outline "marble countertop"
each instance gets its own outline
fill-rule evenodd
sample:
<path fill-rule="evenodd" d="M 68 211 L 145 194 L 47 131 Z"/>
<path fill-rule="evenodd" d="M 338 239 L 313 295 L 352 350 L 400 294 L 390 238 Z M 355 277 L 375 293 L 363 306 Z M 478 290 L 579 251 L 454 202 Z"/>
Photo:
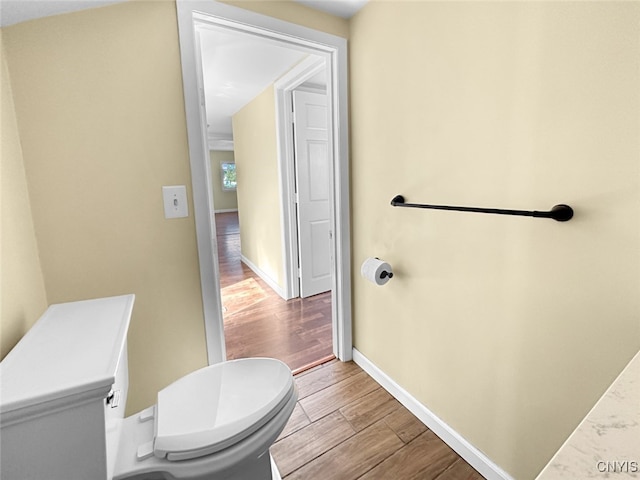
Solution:
<path fill-rule="evenodd" d="M 535 480 L 575 479 L 580 480 L 592 478 L 600 479 L 625 480 L 629 478 L 640 478 L 640 351 L 629 363 Z"/>

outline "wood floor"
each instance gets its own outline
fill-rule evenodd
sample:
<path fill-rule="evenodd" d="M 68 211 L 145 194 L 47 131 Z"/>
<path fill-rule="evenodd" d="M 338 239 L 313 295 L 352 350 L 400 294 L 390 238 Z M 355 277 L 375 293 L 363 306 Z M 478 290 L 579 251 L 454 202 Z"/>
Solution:
<path fill-rule="evenodd" d="M 237 212 L 215 214 L 216 224 L 221 288 L 227 355 L 228 359 L 265 356 L 282 360 L 296 373 L 333 358 L 332 352 L 331 291 L 304 299 L 284 300 L 248 267 L 241 262 L 239 226 Z"/>
<path fill-rule="evenodd" d="M 354 363 L 332 360 L 331 292 L 306 299 L 283 300 L 240 260 L 240 243 L 237 213 L 216 214 L 216 221 L 224 315 L 227 355 L 229 359 L 253 356 L 267 356 L 282 359 L 294 371 L 299 400 L 286 427 L 270 450 L 284 480 L 482 480 L 481 476 L 413 415 Z"/>
<path fill-rule="evenodd" d="M 287 426 L 271 449 L 271 453 L 284 480 L 418 480 L 482 480 L 482 476 L 470 466 L 431 431 L 353 362 L 344 363 L 335 360 L 296 376 L 295 380 L 298 391 L 299 400 Z"/>

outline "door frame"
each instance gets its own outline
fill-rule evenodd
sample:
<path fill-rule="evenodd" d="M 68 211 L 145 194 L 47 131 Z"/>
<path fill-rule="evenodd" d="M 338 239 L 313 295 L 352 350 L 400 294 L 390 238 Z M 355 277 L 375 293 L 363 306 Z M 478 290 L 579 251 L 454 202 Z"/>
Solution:
<path fill-rule="evenodd" d="M 332 241 L 333 262 L 332 297 L 332 322 L 334 355 L 342 361 L 352 360 L 351 273 L 349 198 L 347 48 L 346 39 L 298 25 L 211 0 L 177 0 L 176 4 L 189 153 L 192 182 L 192 191 L 200 272 L 208 363 L 213 364 L 226 360 L 223 319 L 219 283 L 219 272 L 211 179 L 211 169 L 207 144 L 206 119 L 199 45 L 196 24 L 207 23 L 237 30 L 288 43 L 293 47 L 320 55 L 326 59 L 328 76 L 327 93 L 331 92 L 332 176 L 331 221 L 334 234 Z"/>
<path fill-rule="evenodd" d="M 281 203 L 282 239 L 285 279 L 284 289 L 285 298 L 289 299 L 299 297 L 300 291 L 298 266 L 299 256 L 297 237 L 298 221 L 296 207 L 294 136 L 292 130 L 289 126 L 293 124 L 293 111 L 292 92 L 303 83 L 317 73 L 325 69 L 325 59 L 318 57 L 308 57 L 274 83 L 276 108 L 276 121 L 278 160 L 280 179 Z"/>

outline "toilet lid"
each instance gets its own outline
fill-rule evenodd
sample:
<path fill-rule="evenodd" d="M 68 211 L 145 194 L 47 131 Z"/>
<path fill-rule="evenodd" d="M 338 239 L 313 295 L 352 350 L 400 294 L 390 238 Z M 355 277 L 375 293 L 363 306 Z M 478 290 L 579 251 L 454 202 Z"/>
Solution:
<path fill-rule="evenodd" d="M 290 369 L 282 361 L 266 358 L 251 358 L 224 362 L 200 369 L 181 378 L 158 393 L 155 426 L 154 456 L 171 460 L 184 460 L 210 454 L 228 447 L 247 437 L 268 422 L 287 402 L 294 391 L 293 377 Z"/>

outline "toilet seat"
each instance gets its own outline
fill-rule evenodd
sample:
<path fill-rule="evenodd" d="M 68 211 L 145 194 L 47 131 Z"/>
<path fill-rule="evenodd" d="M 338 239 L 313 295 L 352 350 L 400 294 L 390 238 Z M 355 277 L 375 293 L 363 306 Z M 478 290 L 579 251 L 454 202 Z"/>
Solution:
<path fill-rule="evenodd" d="M 235 444 L 252 434 L 274 417 L 289 401 L 295 390 L 290 369 L 281 361 L 268 358 L 251 358 L 225 362 L 200 369 L 183 377 L 159 392 L 155 415 L 153 456 L 171 461 L 192 459 L 212 454 Z"/>

